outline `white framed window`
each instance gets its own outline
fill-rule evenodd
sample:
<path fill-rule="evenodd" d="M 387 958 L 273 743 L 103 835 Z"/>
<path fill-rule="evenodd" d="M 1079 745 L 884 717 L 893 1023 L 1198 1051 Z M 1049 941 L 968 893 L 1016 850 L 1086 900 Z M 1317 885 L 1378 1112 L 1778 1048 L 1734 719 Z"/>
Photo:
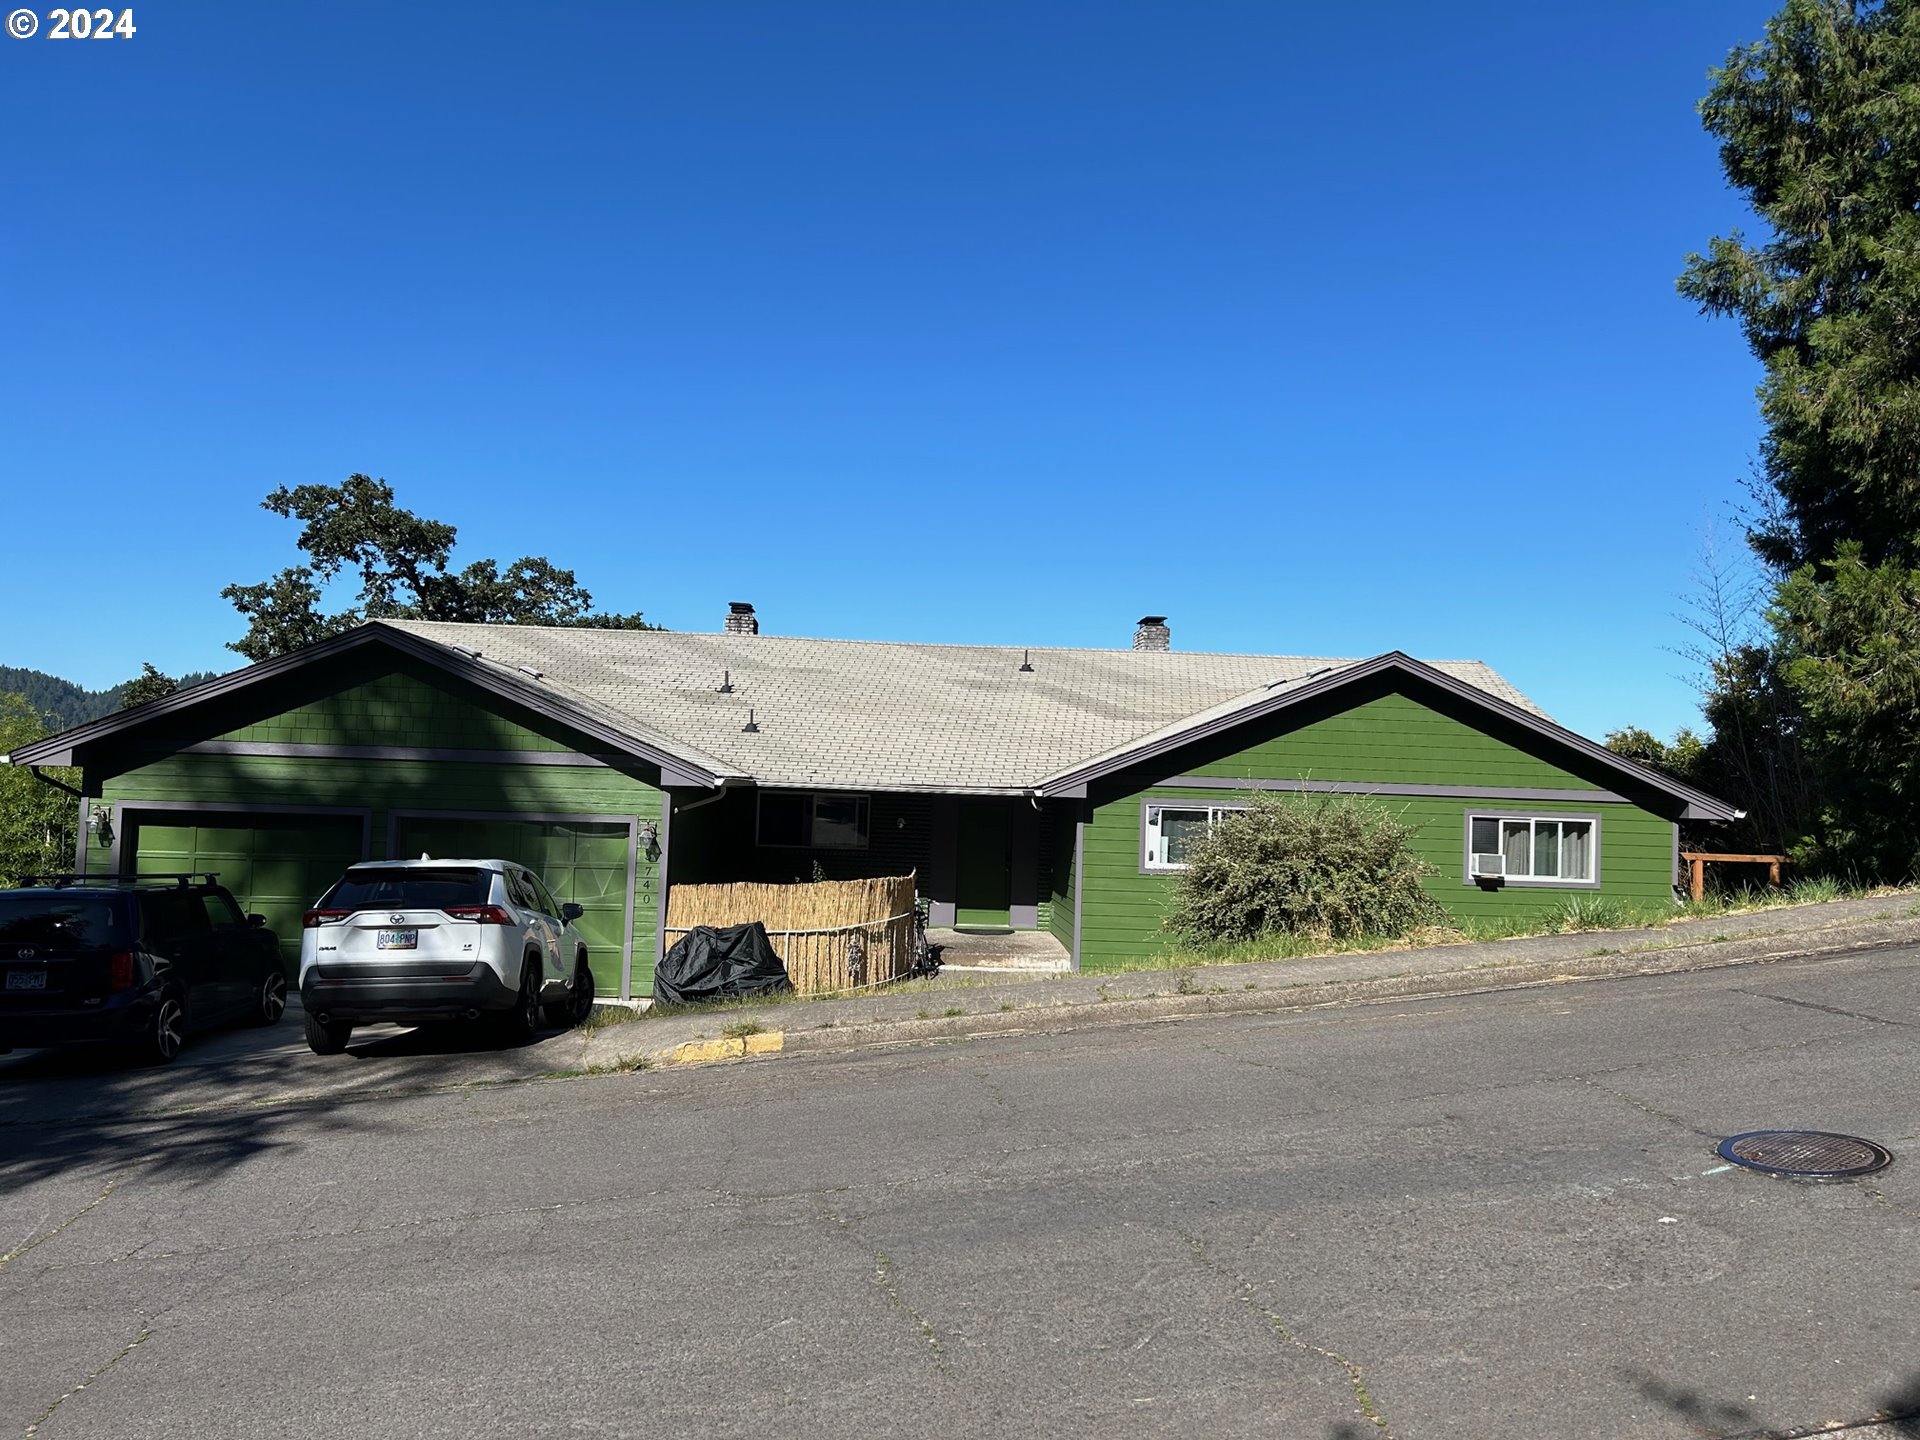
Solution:
<path fill-rule="evenodd" d="M 867 795 L 782 791 L 759 791 L 755 840 L 760 847 L 864 850 L 869 846 L 870 802 Z"/>
<path fill-rule="evenodd" d="M 1495 879 L 1521 884 L 1573 886 L 1598 884 L 1599 821 L 1593 817 L 1473 814 L 1468 817 L 1467 882 Z"/>
<path fill-rule="evenodd" d="M 1221 817 L 1248 808 L 1240 804 L 1219 804 L 1203 801 L 1149 801 L 1144 803 L 1141 869 L 1148 873 L 1174 873 L 1185 869 L 1191 846 L 1210 832 Z"/>

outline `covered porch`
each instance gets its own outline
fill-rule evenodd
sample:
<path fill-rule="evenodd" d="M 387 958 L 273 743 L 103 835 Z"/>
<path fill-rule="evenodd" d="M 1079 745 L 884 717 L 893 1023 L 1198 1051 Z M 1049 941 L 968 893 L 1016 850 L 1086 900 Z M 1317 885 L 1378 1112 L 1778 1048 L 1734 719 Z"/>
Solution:
<path fill-rule="evenodd" d="M 1007 934 L 1045 933 L 1051 914 L 1059 836 L 1071 845 L 1073 823 L 1060 802 L 1035 802 L 1025 796 L 833 791 L 739 786 L 714 794 L 673 791 L 662 828 L 664 885 L 862 879 L 914 873 L 920 896 L 928 901 L 930 928 L 956 931 L 956 950 L 985 954 L 995 947 L 979 945 L 980 932 Z M 1019 948 L 1001 945 L 996 953 L 1012 953 Z"/>

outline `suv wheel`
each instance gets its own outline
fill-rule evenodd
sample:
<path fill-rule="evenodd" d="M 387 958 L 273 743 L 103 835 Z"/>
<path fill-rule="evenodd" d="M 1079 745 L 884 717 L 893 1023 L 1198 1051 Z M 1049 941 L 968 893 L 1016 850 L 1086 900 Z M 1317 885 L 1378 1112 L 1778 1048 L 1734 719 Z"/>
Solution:
<path fill-rule="evenodd" d="M 284 972 L 277 966 L 264 977 L 257 988 L 251 1022 L 260 1026 L 270 1026 L 276 1024 L 283 1016 L 287 1007 L 288 984 Z"/>
<path fill-rule="evenodd" d="M 352 1032 L 352 1024 L 344 1022 L 323 1022 L 308 1014 L 305 1019 L 305 1034 L 310 1050 L 317 1055 L 329 1055 L 338 1054 L 345 1050 Z"/>
<path fill-rule="evenodd" d="M 591 1013 L 594 1002 L 594 981 L 585 951 L 578 956 L 570 990 L 566 1000 L 546 1007 L 546 1016 L 549 1024 L 556 1028 L 567 1029 L 574 1028 L 583 1023 Z"/>
<path fill-rule="evenodd" d="M 511 1040 L 519 1042 L 529 1041 L 537 1035 L 544 1021 L 544 1009 L 541 998 L 542 980 L 542 966 L 538 956 L 530 954 L 523 961 L 520 987 L 515 1006 L 508 1016 L 508 1033 Z"/>
<path fill-rule="evenodd" d="M 185 1012 L 179 996 L 171 991 L 162 995 L 148 1024 L 146 1035 L 139 1043 L 140 1056 L 149 1063 L 163 1064 L 173 1062 L 183 1045 L 185 1030 Z"/>

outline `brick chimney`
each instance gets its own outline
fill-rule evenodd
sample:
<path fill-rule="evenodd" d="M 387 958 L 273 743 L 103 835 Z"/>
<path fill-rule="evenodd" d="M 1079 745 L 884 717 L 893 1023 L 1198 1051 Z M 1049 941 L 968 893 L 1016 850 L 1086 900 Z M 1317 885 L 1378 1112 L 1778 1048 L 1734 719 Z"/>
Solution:
<path fill-rule="evenodd" d="M 725 633 L 751 635 L 759 633 L 759 624 L 752 604 L 745 602 L 730 602 L 724 628 Z"/>
<path fill-rule="evenodd" d="M 1153 615 L 1140 618 L 1133 636 L 1132 649 L 1139 651 L 1170 651 L 1170 632 L 1166 616 Z"/>

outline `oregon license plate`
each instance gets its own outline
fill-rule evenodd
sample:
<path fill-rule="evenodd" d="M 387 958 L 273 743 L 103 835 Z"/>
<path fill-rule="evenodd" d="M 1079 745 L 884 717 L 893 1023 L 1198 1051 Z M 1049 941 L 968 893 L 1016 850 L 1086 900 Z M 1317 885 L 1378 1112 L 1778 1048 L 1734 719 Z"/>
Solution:
<path fill-rule="evenodd" d="M 418 929 L 406 929 L 404 930 L 381 930 L 377 932 L 376 946 L 377 950 L 412 950 L 417 948 L 418 940 Z"/>
<path fill-rule="evenodd" d="M 45 990 L 47 983 L 47 972 L 43 970 L 12 970 L 7 973 L 5 988 L 10 991 Z"/>

